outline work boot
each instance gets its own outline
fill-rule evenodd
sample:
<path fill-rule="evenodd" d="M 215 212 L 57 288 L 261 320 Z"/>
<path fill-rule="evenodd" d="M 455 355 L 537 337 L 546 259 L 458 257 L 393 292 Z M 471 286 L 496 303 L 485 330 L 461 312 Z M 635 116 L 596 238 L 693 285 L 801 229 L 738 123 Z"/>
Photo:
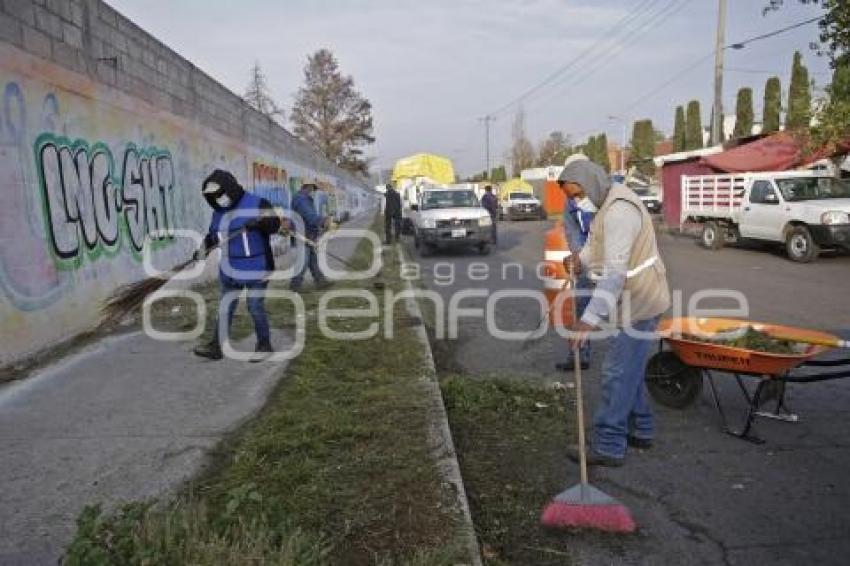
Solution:
<path fill-rule="evenodd" d="M 193 353 L 198 356 L 212 360 L 220 360 L 224 357 L 220 346 L 217 341 L 210 341 L 212 342 L 195 347 Z"/>
<path fill-rule="evenodd" d="M 255 352 L 250 361 L 253 363 L 260 362 L 266 360 L 274 351 L 269 341 L 265 341 L 261 342 L 258 342 L 255 348 Z"/>
<path fill-rule="evenodd" d="M 640 438 L 632 435 L 628 435 L 627 440 L 628 446 L 634 448 L 644 450 L 650 450 L 653 446 L 653 440 L 651 439 Z"/>
<path fill-rule="evenodd" d="M 565 362 L 555 364 L 555 366 L 558 371 L 569 372 L 574 372 L 574 362 L 572 358 L 568 358 Z M 581 370 L 588 370 L 590 367 L 590 362 L 587 360 L 580 360 L 580 366 Z"/>
<path fill-rule="evenodd" d="M 601 454 L 595 451 L 591 448 L 586 449 L 586 460 L 588 466 L 621 467 L 624 463 L 624 458 L 617 458 Z M 580 458 L 579 450 L 577 446 L 572 446 L 567 449 L 567 455 L 573 462 L 579 462 Z"/>

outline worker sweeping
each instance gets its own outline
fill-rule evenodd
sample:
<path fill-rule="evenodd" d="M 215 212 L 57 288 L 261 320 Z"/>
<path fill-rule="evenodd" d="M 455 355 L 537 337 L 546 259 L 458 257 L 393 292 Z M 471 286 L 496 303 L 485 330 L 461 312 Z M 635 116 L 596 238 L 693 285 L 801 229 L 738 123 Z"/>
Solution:
<path fill-rule="evenodd" d="M 274 260 L 270 243 L 270 235 L 276 233 L 281 227 L 281 221 L 267 200 L 251 193 L 246 192 L 230 172 L 217 169 L 202 183 L 202 194 L 213 211 L 208 233 L 201 247 L 195 254 L 195 259 L 203 259 L 212 250 L 221 244 L 222 250 L 219 278 L 222 296 L 245 289 L 259 292 L 248 296 L 247 306 L 254 323 L 256 337 L 255 356 L 251 361 L 259 361 L 272 352 L 269 323 L 264 304 L 264 293 L 268 284 L 266 277 L 274 268 Z M 228 339 L 239 298 L 229 303 L 223 328 L 220 316 L 216 316 L 213 336 L 210 342 L 194 349 L 195 355 L 219 361 L 223 356 L 221 345 L 222 339 Z"/>
<path fill-rule="evenodd" d="M 318 191 L 318 186 L 312 183 L 308 183 L 303 185 L 292 201 L 292 209 L 294 213 L 298 214 L 304 223 L 305 235 L 311 245 L 306 245 L 306 260 L 302 265 L 299 272 L 290 280 L 290 290 L 297 292 L 301 290 L 306 271 L 309 269 L 317 289 L 325 289 L 332 285 L 322 273 L 318 261 L 318 257 L 315 245 L 323 229 L 328 229 L 331 224 L 331 219 L 320 215 L 316 209 L 314 196 Z"/>
<path fill-rule="evenodd" d="M 565 166 L 558 180 L 568 195 L 579 201 L 587 197 L 598 209 L 588 241 L 577 260 L 575 256 L 566 259 L 574 273 L 585 273 L 597 283 L 583 314 L 573 329 L 572 345 L 581 347 L 601 327 L 612 327 L 616 332 L 609 339 L 601 370 L 602 396 L 594 415 L 591 445 L 587 449 L 588 465 L 619 466 L 623 464 L 628 446 L 646 449 L 651 447 L 654 434 L 654 422 L 644 382 L 646 358 L 653 343 L 646 335 L 654 332 L 660 316 L 671 304 L 665 268 L 658 251 L 652 219 L 636 194 L 624 185 L 612 185 L 609 177 L 602 167 L 589 161 L 577 161 Z M 570 456 L 578 459 L 577 451 Z"/>

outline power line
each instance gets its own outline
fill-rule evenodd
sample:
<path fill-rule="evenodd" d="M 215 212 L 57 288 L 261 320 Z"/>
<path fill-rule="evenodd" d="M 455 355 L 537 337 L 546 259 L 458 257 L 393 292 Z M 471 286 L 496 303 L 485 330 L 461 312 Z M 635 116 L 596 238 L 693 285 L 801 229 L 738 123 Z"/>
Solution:
<path fill-rule="evenodd" d="M 691 0 L 683 0 L 677 5 L 680 0 L 674 0 L 652 16 L 639 27 L 633 30 L 618 42 L 609 46 L 597 56 L 603 61 L 599 64 L 590 66 L 581 70 L 573 77 L 568 86 L 571 89 L 580 86 L 595 74 L 612 63 L 620 53 L 633 43 L 641 38 L 648 31 L 657 27 L 683 9 Z M 555 96 L 549 96 L 542 102 L 545 104 L 552 100 Z M 556 91 L 553 95 L 564 94 Z M 559 84 L 564 84 L 562 80 Z"/>
<path fill-rule="evenodd" d="M 619 113 L 626 113 L 633 109 L 671 84 L 675 82 L 692 71 L 699 65 L 714 55 L 715 51 L 712 51 L 694 61 L 673 76 L 658 87 L 642 96 L 636 101 Z M 750 38 L 743 41 L 730 44 L 723 47 L 723 49 L 740 49 L 751 43 L 772 37 L 786 32 L 821 20 L 824 16 L 819 16 L 778 30 Z"/>
<path fill-rule="evenodd" d="M 660 0 L 642 0 L 644 1 L 622 18 L 610 28 L 595 42 L 589 46 L 561 67 L 538 83 L 507 103 L 490 113 L 492 115 L 500 114 L 509 108 L 515 105 L 545 86 L 568 70 L 577 63 L 583 61 L 585 56 L 589 54 L 601 44 L 603 44 L 610 39 L 609 34 L 613 33 L 617 33 L 641 15 L 640 11 L 649 6 L 658 2 Z"/>

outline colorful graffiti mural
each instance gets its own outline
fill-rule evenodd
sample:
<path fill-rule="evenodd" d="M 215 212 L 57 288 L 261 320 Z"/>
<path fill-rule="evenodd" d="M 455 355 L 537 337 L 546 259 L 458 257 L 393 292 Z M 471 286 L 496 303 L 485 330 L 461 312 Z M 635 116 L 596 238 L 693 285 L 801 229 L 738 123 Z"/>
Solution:
<path fill-rule="evenodd" d="M 230 137 L 0 42 L 0 187 L 2 202 L 0 216 L 0 365 L 5 365 L 86 330 L 97 321 L 101 302 L 117 287 L 144 276 L 141 260 L 142 247 L 149 241 L 156 266 L 168 267 L 186 260 L 195 245 L 190 239 L 173 237 L 176 229 L 206 230 L 211 212 L 200 195 L 200 183 L 213 168 L 231 170 L 247 189 L 262 195 L 277 206 L 288 207 L 293 193 L 305 178 L 324 184 L 330 194 L 343 190 L 334 176 L 303 165 L 287 155 L 248 145 L 243 139 Z"/>

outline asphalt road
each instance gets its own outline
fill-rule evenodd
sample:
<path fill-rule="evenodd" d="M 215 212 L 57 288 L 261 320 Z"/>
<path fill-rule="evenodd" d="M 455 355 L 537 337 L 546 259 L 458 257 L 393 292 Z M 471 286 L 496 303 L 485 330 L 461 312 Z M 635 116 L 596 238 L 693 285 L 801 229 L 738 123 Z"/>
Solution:
<path fill-rule="evenodd" d="M 641 528 L 637 536 L 624 539 L 594 537 L 590 542 L 576 536 L 576 549 L 582 564 L 846 564 L 850 549 L 850 488 L 845 471 L 850 467 L 850 379 L 788 386 L 788 403 L 801 419 L 796 424 L 759 419 L 755 431 L 768 442 L 757 445 L 723 434 L 706 386 L 698 403 L 683 411 L 656 406 L 658 435 L 653 450 L 630 453 L 624 468 L 593 470 L 593 480 L 630 506 Z M 750 319 L 847 333 L 850 327 L 850 256 L 825 257 L 809 265 L 794 264 L 775 251 L 729 248 L 714 252 L 700 249 L 692 239 L 660 234 L 659 241 L 673 291 L 681 291 L 685 308 L 694 294 L 707 289 L 731 289 L 744 294 Z M 446 252 L 420 261 L 423 286 L 438 291 L 448 305 L 451 296 L 465 289 L 487 289 L 487 294 L 504 289 L 541 289 L 533 267 L 541 259 L 543 235 L 551 222 L 500 223 L 500 244 L 489 257 L 470 252 Z M 565 355 L 565 341 L 552 335 L 530 345 L 491 337 L 481 316 L 460 317 L 458 339 L 436 349 L 451 354 L 451 364 L 471 378 L 495 374 L 546 381 L 570 379 L 569 375 L 555 373 L 553 365 Z M 500 300 L 494 318 L 502 330 L 532 330 L 540 316 L 530 300 Z M 731 376 L 717 375 L 721 397 L 732 425 L 742 421 L 745 406 Z M 604 351 L 595 349 L 593 369 L 587 374 L 591 406 L 598 395 L 596 371 Z M 484 307 L 487 298 L 466 298 L 460 307 Z M 706 300 L 701 305 L 718 307 L 734 306 L 727 300 Z M 522 277 L 513 266 L 503 278 L 503 264 L 523 265 Z M 483 266 L 489 266 L 490 275 L 482 280 Z M 452 268 L 456 277 L 450 283 L 448 277 Z"/>

